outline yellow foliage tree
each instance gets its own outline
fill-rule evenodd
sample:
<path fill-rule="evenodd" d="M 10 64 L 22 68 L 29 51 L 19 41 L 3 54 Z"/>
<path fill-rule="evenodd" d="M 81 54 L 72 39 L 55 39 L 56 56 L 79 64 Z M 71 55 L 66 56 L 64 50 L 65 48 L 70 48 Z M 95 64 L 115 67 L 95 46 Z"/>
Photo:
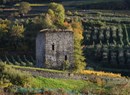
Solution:
<path fill-rule="evenodd" d="M 77 71 L 83 71 L 81 70 L 85 69 L 86 65 L 85 61 L 85 57 L 83 55 L 81 44 L 81 42 L 83 38 L 82 34 L 83 30 L 81 22 L 75 21 L 74 22 L 73 21 L 71 25 L 74 32 L 74 70 Z"/>

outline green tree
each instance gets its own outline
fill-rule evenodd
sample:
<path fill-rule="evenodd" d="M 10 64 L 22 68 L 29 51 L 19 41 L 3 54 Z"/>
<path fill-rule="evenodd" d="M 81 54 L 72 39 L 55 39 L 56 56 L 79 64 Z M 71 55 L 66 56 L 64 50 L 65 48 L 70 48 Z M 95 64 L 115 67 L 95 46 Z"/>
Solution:
<path fill-rule="evenodd" d="M 80 22 L 73 22 L 72 24 L 72 28 L 74 32 L 74 70 L 76 71 L 80 71 L 84 69 L 85 69 L 86 65 L 84 56 L 83 55 L 82 47 L 81 46 L 81 42 L 83 38 L 82 34 L 83 30 L 82 26 Z"/>
<path fill-rule="evenodd" d="M 10 24 L 11 22 L 8 20 L 0 20 L 0 39 L 4 37 L 6 37 L 4 36 L 8 33 Z"/>
<path fill-rule="evenodd" d="M 12 25 L 10 33 L 10 43 L 12 47 L 13 45 L 14 49 L 16 49 L 22 45 L 22 43 L 20 42 L 23 37 L 24 30 L 25 30 L 23 25 L 21 25 L 15 24 L 17 25 Z"/>
<path fill-rule="evenodd" d="M 54 21 L 56 19 L 55 16 L 54 11 L 52 9 L 48 9 L 48 13 L 52 21 Z"/>
<path fill-rule="evenodd" d="M 52 18 L 52 20 L 54 24 L 54 25 L 59 26 L 63 26 L 65 18 L 65 9 L 64 9 L 63 5 L 56 3 L 50 3 L 48 13 Z"/>
<path fill-rule="evenodd" d="M 42 23 L 42 27 L 45 28 L 54 28 L 56 26 L 54 26 L 50 16 L 49 14 L 46 14 L 42 22 L 40 23 Z"/>
<path fill-rule="evenodd" d="M 25 15 L 23 14 L 27 14 L 31 9 L 30 4 L 27 2 L 21 2 L 19 6 L 19 13 Z"/>
<path fill-rule="evenodd" d="M 24 30 L 25 30 L 23 25 L 21 25 L 15 24 L 17 25 L 13 25 L 11 29 L 12 31 L 11 32 L 11 36 L 16 37 L 22 37 L 23 35 Z"/>
<path fill-rule="evenodd" d="M 65 19 L 65 11 L 64 7 L 60 4 L 56 3 L 50 3 L 49 5 L 48 12 L 44 14 L 42 14 L 39 16 L 35 17 L 34 22 L 36 25 L 40 26 L 45 29 L 45 28 L 49 28 L 53 29 L 62 28 L 60 29 L 66 28 L 64 24 L 66 23 L 64 23 Z"/>

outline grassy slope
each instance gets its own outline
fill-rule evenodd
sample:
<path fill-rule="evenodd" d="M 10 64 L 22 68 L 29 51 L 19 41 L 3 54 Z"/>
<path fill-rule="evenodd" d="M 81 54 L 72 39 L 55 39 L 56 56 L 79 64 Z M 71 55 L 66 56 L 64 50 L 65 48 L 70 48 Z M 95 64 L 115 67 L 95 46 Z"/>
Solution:
<path fill-rule="evenodd" d="M 66 72 L 59 70 L 48 69 L 40 68 L 30 67 L 22 66 L 10 65 L 14 68 L 18 68 L 25 69 L 35 70 L 39 70 L 49 72 L 56 72 L 59 73 L 57 72 L 64 73 Z"/>
<path fill-rule="evenodd" d="M 66 79 L 68 80 L 64 79 L 58 79 L 46 78 L 42 77 L 38 77 L 33 80 L 32 81 L 32 85 L 33 87 L 44 88 L 57 89 L 62 88 L 68 91 L 73 91 L 71 90 L 80 91 L 85 87 L 89 89 L 91 88 L 92 89 L 101 89 L 101 87 L 94 83 L 87 81 L 80 80 L 76 80 Z"/>
<path fill-rule="evenodd" d="M 115 78 L 116 77 L 121 77 L 121 75 L 120 74 L 116 74 L 108 72 L 98 71 L 84 70 L 80 72 L 80 74 L 93 75 L 91 74 L 98 76 L 106 76 Z M 27 69 L 32 70 L 37 70 L 49 72 L 54 72 L 59 73 L 57 72 L 62 73 L 68 73 L 68 71 L 57 70 L 47 69 L 42 68 L 28 67 L 21 66 L 11 65 L 15 68 Z M 73 73 L 74 73 L 74 72 L 73 71 Z"/>
<path fill-rule="evenodd" d="M 65 79 L 56 79 L 40 77 L 33 77 L 29 74 L 28 76 L 27 73 L 28 72 L 21 72 L 10 67 L 10 65 L 8 65 L 4 66 L 5 63 L 1 64 L 0 63 L 0 67 L 2 71 L 6 75 L 11 77 L 6 77 L 9 81 L 11 79 L 12 80 L 8 82 L 11 83 L 9 82 L 13 83 L 15 86 L 19 82 L 24 81 L 22 82 L 23 86 L 21 85 L 22 87 L 29 88 L 29 87 L 34 88 L 44 88 L 48 90 L 49 89 L 56 90 L 60 88 L 61 88 L 67 91 L 73 91 L 80 92 L 85 91 L 89 92 L 88 91 L 93 93 L 94 92 L 98 93 L 98 94 L 95 95 L 109 95 L 107 94 L 100 94 L 98 92 L 111 93 L 111 91 L 113 87 L 117 87 L 115 83 L 115 80 L 114 82 L 110 80 L 110 82 L 102 80 L 103 79 L 97 78 L 93 78 L 90 80 L 81 80 Z M 126 90 L 130 91 L 129 88 L 130 88 L 129 85 L 130 87 L 129 83 L 127 89 L 125 89 L 127 88 L 123 89 L 126 93 Z M 5 82 L 0 81 L 1 84 L 2 82 L 2 85 L 6 84 L 6 80 Z M 121 85 L 119 85 L 118 84 L 118 88 L 115 89 L 121 89 L 119 88 L 123 86 Z M 108 94 L 111 95 L 120 95 L 118 94 Z M 123 95 L 130 95 L 128 94 L 120 94 Z M 46 70 L 46 69 L 40 69 L 42 70 Z M 56 72 L 58 71 L 52 70 Z M 15 83 L 13 82 L 11 81 L 15 81 Z M 7 86 L 9 85 L 5 86 L 5 87 L 9 87 Z M 27 67 L 28 69 L 30 68 L 28 67 Z M 1 79 L 3 78 L 1 77 L 0 77 Z M 25 67 L 20 67 L 23 68 Z M 31 68 L 34 69 L 36 68 Z M 9 79 L 7 78 L 11 78 Z M 122 81 L 124 81 L 123 79 Z M 121 90 L 117 90 L 119 91 Z M 128 93 L 130 93 L 129 91 Z M 48 68 L 47 70 L 48 71 Z"/>
<path fill-rule="evenodd" d="M 125 84 L 121 85 L 117 85 L 113 82 L 106 83 L 99 79 L 96 79 L 97 81 L 98 82 L 81 80 L 63 79 L 57 79 L 47 78 L 41 77 L 37 77 L 33 79 L 32 79 L 31 83 L 32 82 L 31 86 L 35 88 L 43 88 L 48 90 L 52 90 L 52 91 L 54 90 L 63 89 L 63 91 L 71 93 L 73 91 L 75 92 L 73 93 L 84 93 L 84 95 L 89 95 L 85 93 L 89 92 L 94 94 L 92 94 L 91 95 L 95 94 L 93 95 L 130 95 L 127 93 L 130 93 L 129 87 L 130 89 L 130 83 Z M 76 94 L 74 95 L 78 95 L 80 94 Z M 73 94 L 69 94 L 71 95 Z"/>

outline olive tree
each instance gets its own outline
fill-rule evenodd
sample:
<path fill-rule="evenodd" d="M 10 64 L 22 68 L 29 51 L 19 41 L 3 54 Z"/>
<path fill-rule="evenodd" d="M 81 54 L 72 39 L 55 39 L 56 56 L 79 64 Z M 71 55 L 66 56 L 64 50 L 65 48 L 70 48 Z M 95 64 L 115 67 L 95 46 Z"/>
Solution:
<path fill-rule="evenodd" d="M 23 37 L 24 30 L 25 30 L 23 25 L 21 25 L 15 24 L 17 25 L 13 25 L 11 28 L 10 35 L 11 40 L 10 38 L 11 47 L 12 45 L 16 50 L 20 45 L 21 47 L 21 43 L 19 42 Z"/>
<path fill-rule="evenodd" d="M 19 13 L 23 15 L 28 13 L 31 9 L 30 4 L 27 2 L 21 2 L 19 6 Z"/>

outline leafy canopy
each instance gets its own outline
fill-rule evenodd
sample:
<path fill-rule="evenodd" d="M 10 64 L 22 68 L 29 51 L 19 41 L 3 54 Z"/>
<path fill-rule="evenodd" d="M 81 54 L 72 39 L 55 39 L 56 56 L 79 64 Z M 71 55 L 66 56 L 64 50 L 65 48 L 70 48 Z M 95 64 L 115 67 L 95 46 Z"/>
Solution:
<path fill-rule="evenodd" d="M 19 13 L 22 14 L 27 14 L 31 9 L 30 4 L 27 2 L 21 2 L 19 8 Z"/>
<path fill-rule="evenodd" d="M 85 61 L 85 57 L 83 56 L 82 45 L 81 47 L 81 42 L 83 38 L 82 34 L 83 30 L 81 22 L 77 20 L 74 20 L 73 23 L 71 23 L 72 28 L 74 32 L 74 70 L 80 72 L 78 71 L 83 71 L 81 70 L 85 69 L 86 65 Z M 74 18 L 77 19 L 79 18 Z"/>
<path fill-rule="evenodd" d="M 56 3 L 50 3 L 48 11 L 45 15 L 43 20 L 42 21 L 42 27 L 45 28 L 65 28 L 64 24 L 65 16 L 65 10 L 63 6 L 63 5 Z"/>

